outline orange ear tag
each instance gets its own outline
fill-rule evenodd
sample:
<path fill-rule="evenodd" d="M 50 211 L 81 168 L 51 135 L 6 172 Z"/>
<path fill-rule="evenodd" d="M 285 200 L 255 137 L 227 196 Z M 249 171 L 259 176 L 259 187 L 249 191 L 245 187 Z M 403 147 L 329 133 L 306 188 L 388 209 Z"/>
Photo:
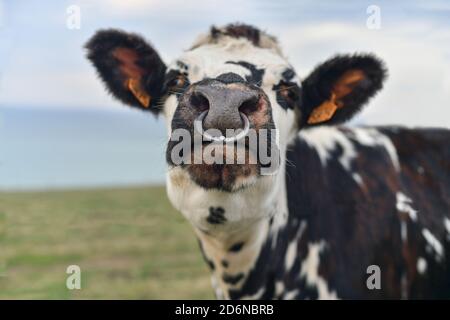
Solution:
<path fill-rule="evenodd" d="M 335 95 L 334 92 L 331 96 L 330 100 L 325 101 L 318 107 L 314 109 L 308 119 L 307 123 L 310 124 L 314 124 L 326 121 L 332 118 L 332 117 L 338 108 L 338 107 L 335 101 Z"/>
<path fill-rule="evenodd" d="M 338 109 L 343 107 L 343 103 L 340 99 L 345 96 L 352 92 L 355 85 L 365 78 L 364 73 L 360 70 L 349 70 L 342 75 L 337 81 L 333 87 L 331 96 L 329 100 L 325 101 L 319 106 L 313 110 L 307 122 L 309 124 L 314 124 L 326 121 L 332 118 L 336 111 Z"/>
<path fill-rule="evenodd" d="M 143 107 L 148 108 L 150 105 L 151 98 L 142 88 L 138 79 L 132 78 L 131 77 L 128 81 L 127 86 L 128 88 L 138 100 L 142 105 Z"/>

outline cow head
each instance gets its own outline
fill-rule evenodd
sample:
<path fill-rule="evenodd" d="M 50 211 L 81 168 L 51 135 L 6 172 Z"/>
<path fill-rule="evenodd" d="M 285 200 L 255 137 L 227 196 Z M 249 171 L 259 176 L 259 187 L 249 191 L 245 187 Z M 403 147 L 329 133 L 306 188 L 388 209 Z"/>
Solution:
<path fill-rule="evenodd" d="M 170 139 L 167 148 L 167 161 L 169 166 L 168 181 L 172 188 L 185 189 L 193 185 L 202 189 L 235 192 L 260 184 L 269 185 L 274 182 L 279 164 L 283 163 L 286 147 L 291 135 L 300 129 L 312 126 L 339 124 L 349 119 L 381 88 L 385 73 L 382 63 L 372 55 L 345 55 L 337 56 L 319 65 L 302 82 L 281 52 L 276 39 L 257 29 L 244 25 L 231 25 L 218 29 L 213 27 L 209 33 L 199 38 L 192 47 L 169 65 L 165 65 L 154 48 L 139 36 L 116 30 L 101 30 L 87 43 L 88 57 L 96 67 L 101 78 L 112 95 L 126 104 L 155 114 L 164 113 Z M 179 146 L 188 133 L 192 139 Z M 244 161 L 238 162 L 239 152 L 244 155 Z M 256 137 L 256 141 L 250 142 L 251 133 Z M 205 160 L 205 152 L 210 159 Z"/>

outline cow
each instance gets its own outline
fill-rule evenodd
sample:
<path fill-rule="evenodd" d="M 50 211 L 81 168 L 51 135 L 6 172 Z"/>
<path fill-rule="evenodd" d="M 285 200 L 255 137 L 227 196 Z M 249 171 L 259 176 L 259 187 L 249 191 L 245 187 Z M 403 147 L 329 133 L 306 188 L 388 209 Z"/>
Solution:
<path fill-rule="evenodd" d="M 166 65 L 153 47 L 140 36 L 115 29 L 99 30 L 86 44 L 87 55 L 110 93 L 125 104 L 165 118 L 168 130 L 167 159 L 167 194 L 173 206 L 185 216 L 193 227 L 203 256 L 211 271 L 215 295 L 220 299 L 411 299 L 450 298 L 450 131 L 444 128 L 362 127 L 344 126 L 383 86 L 388 73 L 384 63 L 372 53 L 339 54 L 316 66 L 308 76 L 301 79 L 283 54 L 276 38 L 252 26 L 237 23 L 221 27 L 213 27 L 171 64 Z M 231 162 L 199 160 L 192 149 L 180 153 L 181 161 L 173 158 L 181 139 L 173 139 L 180 131 L 200 137 L 200 154 L 213 144 L 228 142 L 213 150 L 214 159 L 231 158 Z M 248 134 L 254 132 L 262 145 L 250 146 Z M 270 160 L 263 163 L 259 151 L 267 151 Z M 244 162 L 237 163 L 237 150 L 244 155 Z M 234 129 L 232 136 L 224 133 Z"/>

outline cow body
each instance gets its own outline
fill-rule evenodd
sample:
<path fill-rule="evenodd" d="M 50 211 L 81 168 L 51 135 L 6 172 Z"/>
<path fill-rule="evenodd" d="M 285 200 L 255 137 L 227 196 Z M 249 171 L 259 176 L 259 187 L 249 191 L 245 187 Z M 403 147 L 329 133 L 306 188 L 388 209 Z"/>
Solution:
<path fill-rule="evenodd" d="M 167 149 L 167 191 L 170 201 L 192 224 L 204 257 L 212 272 L 212 280 L 217 298 L 236 299 L 283 299 L 450 298 L 450 132 L 444 129 L 352 128 L 337 126 L 352 117 L 382 86 L 386 71 L 382 63 L 372 55 L 338 56 L 323 63 L 302 81 L 282 54 L 275 39 L 253 27 L 242 25 L 230 25 L 221 29 L 213 28 L 178 59 L 166 67 L 153 48 L 140 37 L 113 30 L 100 31 L 88 44 L 88 56 L 113 95 L 127 104 L 156 113 L 161 112 L 166 116 L 169 138 Z M 190 148 L 181 152 L 181 163 L 174 160 L 178 140 L 173 139 L 180 131 L 204 137 L 199 150 L 204 151 L 226 138 L 224 132 L 231 128 L 255 133 L 260 138 L 264 129 L 276 129 L 276 133 L 263 139 L 271 142 L 254 148 L 245 143 L 241 148 L 247 157 L 245 163 L 190 162 L 197 157 Z M 276 151 L 269 164 L 261 161 L 261 151 Z M 219 146 L 213 153 L 224 158 L 229 146 Z M 203 130 L 207 126 L 220 132 L 217 136 L 205 135 Z M 281 164 L 267 174 L 263 170 L 274 163 Z M 230 158 L 236 157 L 238 146 Z"/>
<path fill-rule="evenodd" d="M 232 298 L 259 294 L 259 298 L 294 298 L 299 299 L 360 298 L 367 299 L 380 298 L 397 299 L 450 298 L 450 266 L 448 258 L 450 254 L 450 207 L 449 186 L 450 132 L 445 130 L 410 130 L 398 128 L 317 128 L 299 135 L 292 143 L 287 154 L 286 182 L 288 203 L 287 220 L 279 230 L 269 233 L 258 260 L 242 288 L 236 292 L 232 292 Z M 369 278 L 367 267 L 377 265 L 381 271 L 381 289 L 369 290 L 365 281 Z"/>

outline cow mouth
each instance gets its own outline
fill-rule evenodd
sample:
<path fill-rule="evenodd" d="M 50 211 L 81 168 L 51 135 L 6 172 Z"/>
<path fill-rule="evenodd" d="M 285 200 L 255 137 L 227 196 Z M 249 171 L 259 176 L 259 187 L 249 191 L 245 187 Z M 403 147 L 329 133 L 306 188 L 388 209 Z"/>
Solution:
<path fill-rule="evenodd" d="M 224 159 L 219 163 L 214 163 L 203 161 L 200 164 L 199 161 L 184 165 L 184 169 L 188 172 L 191 179 L 198 185 L 206 189 L 217 189 L 230 192 L 235 191 L 251 184 L 260 176 L 260 164 L 257 162 L 256 155 L 250 148 L 246 147 L 240 150 L 245 157 L 245 163 L 237 163 L 237 147 L 231 153 L 231 157 L 226 155 L 226 145 L 221 148 L 216 148 L 215 150 L 218 154 L 218 158 Z M 203 150 L 212 144 L 208 143 L 203 143 Z M 194 160 L 195 156 L 192 157 Z"/>
<path fill-rule="evenodd" d="M 261 163 L 257 151 L 246 144 L 241 146 L 233 145 L 231 149 L 227 150 L 230 146 L 225 144 L 221 146 L 214 146 L 214 142 L 203 142 L 196 152 L 193 147 L 189 154 L 184 155 L 184 159 L 190 160 L 177 165 L 170 166 L 178 167 L 186 171 L 193 182 L 201 187 L 205 189 L 216 189 L 229 192 L 234 192 L 252 185 L 261 177 L 265 175 L 264 171 L 268 166 Z M 206 153 L 213 155 L 215 159 L 222 160 L 218 162 L 201 157 Z M 195 157 L 200 155 L 200 159 Z"/>

